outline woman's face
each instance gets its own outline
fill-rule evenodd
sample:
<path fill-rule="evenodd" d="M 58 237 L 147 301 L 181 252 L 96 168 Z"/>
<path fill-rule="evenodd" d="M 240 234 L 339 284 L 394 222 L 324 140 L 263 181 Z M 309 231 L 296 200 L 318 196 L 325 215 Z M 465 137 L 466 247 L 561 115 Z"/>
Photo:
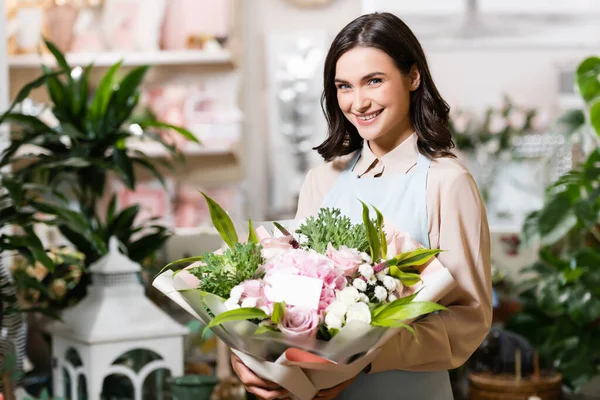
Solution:
<path fill-rule="evenodd" d="M 419 72 L 414 66 L 408 75 L 403 75 L 395 64 L 393 59 L 383 51 L 370 47 L 355 47 L 342 55 L 337 61 L 335 81 L 339 106 L 346 117 L 357 129 L 361 137 L 370 142 L 371 148 L 374 152 L 384 153 L 391 150 L 413 132 L 413 128 L 409 113 L 410 103 L 410 92 L 418 87 L 419 81 Z"/>

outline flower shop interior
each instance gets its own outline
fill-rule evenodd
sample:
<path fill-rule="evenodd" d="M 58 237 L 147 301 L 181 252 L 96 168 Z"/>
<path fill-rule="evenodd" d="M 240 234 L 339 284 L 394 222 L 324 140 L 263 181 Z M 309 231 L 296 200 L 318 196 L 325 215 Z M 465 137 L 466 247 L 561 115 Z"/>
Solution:
<path fill-rule="evenodd" d="M 436 85 L 450 106 L 450 124 L 457 157 L 472 173 L 484 201 L 490 228 L 493 295 L 493 324 L 490 333 L 465 364 L 449 372 L 455 399 L 600 399 L 600 2 L 593 0 L 0 0 L 0 108 L 2 115 L 0 138 L 0 293 L 0 380 L 3 399 L 141 400 L 168 399 L 250 399 L 231 368 L 229 348 L 199 320 L 152 285 L 154 279 L 169 262 L 217 250 L 222 244 L 203 193 L 216 201 L 236 223 L 294 219 L 300 189 L 308 171 L 323 161 L 313 148 L 324 140 L 328 129 L 320 104 L 325 56 L 335 34 L 354 18 L 375 11 L 388 11 L 404 19 L 422 43 Z"/>

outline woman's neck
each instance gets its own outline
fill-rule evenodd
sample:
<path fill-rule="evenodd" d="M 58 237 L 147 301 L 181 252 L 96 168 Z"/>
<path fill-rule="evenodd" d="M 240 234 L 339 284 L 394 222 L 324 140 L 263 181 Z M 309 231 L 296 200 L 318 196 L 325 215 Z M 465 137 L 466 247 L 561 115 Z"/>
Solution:
<path fill-rule="evenodd" d="M 374 140 L 368 141 L 368 144 L 371 150 L 376 157 L 380 158 L 394 149 L 402 143 L 409 137 L 414 133 L 414 129 L 411 123 L 409 126 L 399 132 L 394 132 L 383 136 Z"/>

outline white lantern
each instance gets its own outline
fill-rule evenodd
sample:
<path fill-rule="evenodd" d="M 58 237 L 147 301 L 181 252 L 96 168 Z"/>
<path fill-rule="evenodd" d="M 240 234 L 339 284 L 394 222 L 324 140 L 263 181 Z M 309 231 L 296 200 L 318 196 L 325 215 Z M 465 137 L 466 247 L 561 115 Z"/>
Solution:
<path fill-rule="evenodd" d="M 75 306 L 63 312 L 63 323 L 54 323 L 48 329 L 52 335 L 53 371 L 54 394 L 59 397 L 75 400 L 100 400 L 103 388 L 128 387 L 127 393 L 120 393 L 114 397 L 141 400 L 144 386 L 148 385 L 146 390 L 157 390 L 165 375 L 178 376 L 183 375 L 183 336 L 188 333 L 187 329 L 173 320 L 145 296 L 143 287 L 138 276 L 141 266 L 118 252 L 118 239 L 110 238 L 110 252 L 90 267 L 92 283 L 88 288 L 88 295 Z M 162 397 L 160 393 L 155 393 L 157 399 Z"/>

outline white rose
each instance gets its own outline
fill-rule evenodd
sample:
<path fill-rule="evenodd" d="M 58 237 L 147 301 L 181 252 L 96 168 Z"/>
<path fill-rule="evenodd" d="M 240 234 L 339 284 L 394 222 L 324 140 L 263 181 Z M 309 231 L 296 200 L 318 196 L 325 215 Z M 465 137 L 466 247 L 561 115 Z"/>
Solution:
<path fill-rule="evenodd" d="M 327 313 L 325 317 L 325 323 L 328 328 L 333 329 L 341 329 L 343 321 L 343 317 L 340 316 L 334 313 Z"/>
<path fill-rule="evenodd" d="M 234 300 L 235 303 L 238 303 L 242 294 L 244 293 L 244 288 L 240 285 L 238 285 L 233 288 L 232 289 L 230 293 L 230 299 Z"/>
<path fill-rule="evenodd" d="M 231 310 L 240 308 L 238 301 L 232 298 L 230 298 L 224 302 L 224 304 L 227 309 L 227 310 Z"/>
<path fill-rule="evenodd" d="M 345 288 L 337 294 L 337 299 L 347 305 L 349 305 L 353 304 L 357 302 L 359 298 L 359 294 L 358 290 L 354 287 L 350 286 Z"/>
<path fill-rule="evenodd" d="M 257 302 L 257 298 L 247 298 L 243 300 L 241 306 L 243 308 L 252 308 L 256 307 Z"/>
<path fill-rule="evenodd" d="M 395 301 L 396 299 L 397 301 L 397 297 L 393 294 L 391 294 L 388 296 L 388 300 L 390 303 Z"/>
<path fill-rule="evenodd" d="M 380 301 L 384 301 L 388 296 L 388 291 L 382 286 L 377 286 L 376 285 L 374 294 L 376 298 Z"/>
<path fill-rule="evenodd" d="M 359 300 L 360 302 L 369 303 L 369 298 L 366 294 L 362 293 L 361 293 L 359 297 Z"/>
<path fill-rule="evenodd" d="M 368 264 L 363 264 L 359 266 L 359 273 L 364 277 L 367 279 L 371 278 L 374 274 L 374 272 L 372 266 Z"/>
<path fill-rule="evenodd" d="M 393 277 L 389 276 L 385 276 L 383 279 L 383 284 L 387 289 L 388 291 L 392 291 L 396 289 L 397 287 L 397 280 Z"/>
<path fill-rule="evenodd" d="M 353 286 L 360 291 L 364 292 L 366 290 L 367 286 L 366 281 L 362 280 L 364 279 L 356 278 L 353 282 Z"/>
<path fill-rule="evenodd" d="M 371 320 L 371 313 L 369 308 L 367 304 L 362 302 L 358 302 L 350 306 L 346 318 L 346 323 L 349 323 L 353 321 L 358 321 L 362 322 L 366 324 L 370 324 Z"/>
<path fill-rule="evenodd" d="M 344 317 L 347 311 L 348 307 L 348 305 L 338 300 L 336 300 L 329 305 L 326 310 L 327 314 L 334 314 L 342 318 Z"/>

